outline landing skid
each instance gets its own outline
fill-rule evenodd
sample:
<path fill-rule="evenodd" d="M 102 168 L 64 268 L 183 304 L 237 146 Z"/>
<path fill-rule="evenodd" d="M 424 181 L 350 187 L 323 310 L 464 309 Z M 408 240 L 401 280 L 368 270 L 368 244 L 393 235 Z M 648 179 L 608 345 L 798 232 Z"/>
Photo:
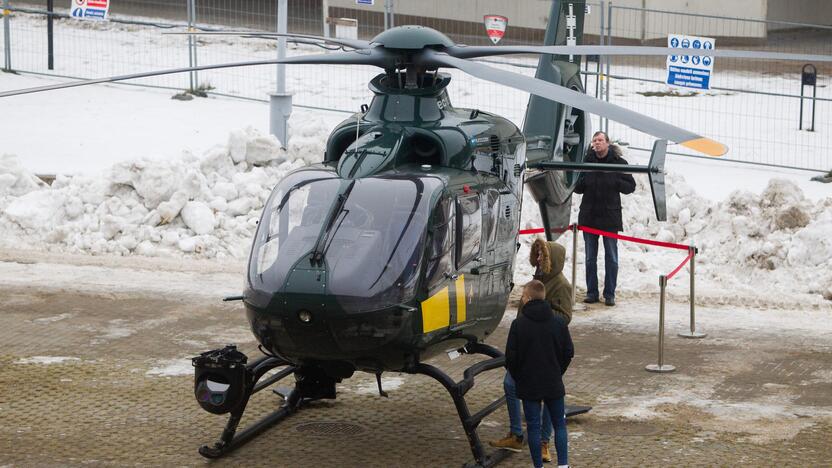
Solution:
<path fill-rule="evenodd" d="M 476 363 L 465 370 L 461 381 L 456 382 L 448 375 L 436 367 L 423 363 L 417 365 L 409 373 L 423 374 L 433 378 L 443 385 L 453 400 L 470 445 L 475 460 L 464 467 L 492 467 L 507 457 L 512 452 L 497 450 L 487 454 L 478 435 L 477 429 L 482 420 L 505 403 L 505 394 L 478 412 L 472 415 L 464 398 L 465 394 L 474 386 L 474 377 L 485 371 L 503 367 L 505 359 L 502 353 L 494 347 L 480 343 L 469 343 L 460 351 L 470 354 L 482 354 L 490 357 L 490 359 Z"/>
<path fill-rule="evenodd" d="M 220 458 L 240 446 L 244 444 L 268 428 L 297 411 L 302 406 L 303 400 L 297 387 L 284 396 L 284 402 L 280 408 L 247 427 L 238 434 L 235 433 L 248 403 L 250 396 L 274 384 L 295 372 L 297 368 L 277 358 L 271 357 L 264 357 L 246 365 L 248 378 L 246 384 L 244 400 L 237 408 L 233 410 L 219 440 L 210 446 L 204 445 L 199 448 L 199 453 L 204 457 L 211 459 Z M 283 366 L 288 366 L 261 382 L 258 382 L 268 371 Z"/>
<path fill-rule="evenodd" d="M 324 398 L 335 398 L 335 380 L 325 375 L 320 369 L 294 366 L 276 357 L 264 357 L 245 365 L 245 386 L 242 400 L 230 413 L 228 421 L 218 441 L 213 444 L 200 447 L 199 452 L 203 457 L 211 459 L 220 458 L 249 441 L 267 429 L 301 409 L 306 402 Z M 475 363 L 464 371 L 462 380 L 457 382 L 437 367 L 421 362 L 405 372 L 426 375 L 440 382 L 451 396 L 470 445 L 474 459 L 464 467 L 493 467 L 512 453 L 501 449 L 487 454 L 476 430 L 482 420 L 505 403 L 505 395 L 501 396 L 478 412 L 471 414 L 464 397 L 473 386 L 475 377 L 483 372 L 503 367 L 505 359 L 499 350 L 486 344 L 471 342 L 459 351 L 466 353 L 487 355 L 490 359 Z M 238 426 L 251 396 L 273 385 L 292 374 L 297 378 L 293 390 L 279 393 L 284 397 L 283 404 L 276 410 L 237 433 Z M 567 416 L 585 413 L 592 408 L 584 406 L 567 406 Z M 279 367 L 285 367 L 274 374 L 260 381 L 267 373 Z"/>
<path fill-rule="evenodd" d="M 472 467 L 493 467 L 512 453 L 506 450 L 497 450 L 487 454 L 478 435 L 477 429 L 482 420 L 505 403 L 506 397 L 503 395 L 478 412 L 472 415 L 464 398 L 465 394 L 473 387 L 475 376 L 486 371 L 504 367 L 505 359 L 503 353 L 491 346 L 481 343 L 470 343 L 459 351 L 468 354 L 482 354 L 492 358 L 476 363 L 465 370 L 461 381 L 455 382 L 452 378 L 436 367 L 423 363 L 418 364 L 410 373 L 427 375 L 441 383 L 449 393 L 453 400 L 470 445 L 474 460 L 464 465 L 465 468 Z M 587 406 L 576 406 L 566 405 L 566 417 L 587 413 L 592 408 Z"/>

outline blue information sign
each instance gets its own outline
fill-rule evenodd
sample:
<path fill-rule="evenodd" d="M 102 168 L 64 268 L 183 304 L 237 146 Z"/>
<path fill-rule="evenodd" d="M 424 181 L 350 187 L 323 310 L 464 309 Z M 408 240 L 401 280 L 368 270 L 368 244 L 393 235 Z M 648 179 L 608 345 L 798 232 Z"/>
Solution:
<path fill-rule="evenodd" d="M 673 86 L 704 90 L 709 89 L 710 85 L 710 79 L 713 69 L 713 57 L 706 54 L 716 46 L 713 38 L 679 35 L 668 35 L 668 47 L 678 49 L 675 55 L 669 55 L 666 62 L 667 72 L 666 84 Z"/>

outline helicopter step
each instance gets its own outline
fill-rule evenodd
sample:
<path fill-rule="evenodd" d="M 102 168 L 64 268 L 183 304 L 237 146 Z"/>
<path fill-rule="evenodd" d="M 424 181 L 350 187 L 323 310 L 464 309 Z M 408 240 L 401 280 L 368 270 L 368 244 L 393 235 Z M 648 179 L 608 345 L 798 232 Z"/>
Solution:
<path fill-rule="evenodd" d="M 411 369 L 405 371 L 409 373 L 426 375 L 436 380 L 443 385 L 452 398 L 469 442 L 475 460 L 464 467 L 489 467 L 494 466 L 507 457 L 511 452 L 499 450 L 490 453 L 486 453 L 478 434 L 477 429 L 482 420 L 505 403 L 505 394 L 478 412 L 472 415 L 464 398 L 466 393 L 473 388 L 475 378 L 478 374 L 490 370 L 504 367 L 505 359 L 503 353 L 491 346 L 473 341 L 462 348 L 458 352 L 469 354 L 482 354 L 492 358 L 475 363 L 464 371 L 462 380 L 457 382 L 437 367 L 424 363 L 418 363 Z"/>
<path fill-rule="evenodd" d="M 218 441 L 210 446 L 204 445 L 198 450 L 202 456 L 212 459 L 221 457 L 247 442 L 270 427 L 296 412 L 308 401 L 335 397 L 335 380 L 327 376 L 320 369 L 296 367 L 276 357 L 265 356 L 247 364 L 247 357 L 230 344 L 222 349 L 209 351 L 192 359 L 195 369 L 195 395 L 200 406 L 207 411 L 216 414 L 230 413 L 229 419 Z M 291 390 L 280 388 L 274 390 L 285 399 L 280 408 L 237 433 L 237 429 L 251 395 L 268 388 L 292 374 L 296 377 L 295 386 Z M 279 367 L 285 367 L 261 381 L 268 372 Z"/>
<path fill-rule="evenodd" d="M 471 414 L 464 396 L 473 386 L 475 377 L 479 374 L 486 371 L 504 367 L 505 358 L 502 352 L 492 346 L 472 341 L 457 352 L 469 354 L 482 354 L 492 358 L 474 364 L 465 370 L 461 381 L 456 382 L 449 376 L 438 368 L 421 362 L 413 368 L 405 371 L 409 373 L 426 375 L 440 382 L 448 392 L 453 400 L 467 437 L 475 460 L 464 465 L 465 468 L 472 467 L 490 467 L 496 465 L 512 453 L 506 450 L 497 450 L 491 453 L 486 453 L 478 434 L 477 429 L 482 420 L 499 408 L 506 402 L 505 394 L 497 399 L 475 414 Z M 567 405 L 565 409 L 566 418 L 589 412 L 592 407 Z"/>

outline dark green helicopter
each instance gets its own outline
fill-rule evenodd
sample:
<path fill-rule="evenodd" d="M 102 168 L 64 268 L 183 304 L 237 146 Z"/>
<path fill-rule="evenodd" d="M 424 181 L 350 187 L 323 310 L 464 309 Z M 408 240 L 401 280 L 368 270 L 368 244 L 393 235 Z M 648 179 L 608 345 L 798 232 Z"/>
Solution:
<path fill-rule="evenodd" d="M 505 402 L 502 397 L 472 415 L 464 398 L 479 373 L 504 366 L 501 351 L 482 342 L 497 328 L 508 303 L 516 257 L 524 183 L 539 204 L 547 238 L 552 239 L 569 223 L 570 197 L 579 171 L 616 171 L 649 174 L 658 219 L 664 220 L 664 153 L 668 139 L 712 156 L 725 153 L 725 146 L 685 130 L 585 95 L 580 78 L 580 55 L 669 55 L 673 49 L 650 47 L 566 46 L 566 6 L 557 0 L 553 4 L 543 46 L 470 47 L 454 44 L 446 35 L 427 27 L 405 26 L 389 29 L 367 42 L 286 34 L 297 42 L 338 45 L 343 52 L 269 60 L 184 68 L 81 81 L 0 93 L 0 97 L 187 71 L 280 63 L 376 65 L 385 71 L 370 82 L 373 101 L 332 130 L 322 162 L 293 171 L 277 184 L 263 210 L 250 254 L 244 294 L 227 300 L 242 300 L 253 332 L 265 356 L 251 361 L 232 345 L 194 357 L 196 399 L 206 411 L 231 416 L 218 442 L 199 448 L 203 457 L 219 458 L 313 400 L 336 397 L 336 384 L 359 370 L 375 374 L 382 396 L 381 372 L 392 371 L 427 374 L 441 383 L 451 395 L 468 438 L 476 466 L 491 466 L 508 452 L 486 453 L 476 430 L 481 421 Z M 531 93 L 523 130 L 502 117 L 474 109 L 455 109 L 446 90 L 451 78 L 439 68 L 456 68 L 476 77 Z M 648 166 L 626 166 L 582 163 L 591 132 L 588 114 L 602 115 L 658 137 Z M 237 429 L 250 396 L 293 374 L 296 382 L 276 411 L 238 433 Z M 467 59 L 519 53 L 541 55 L 535 78 L 497 69 Z M 425 360 L 450 350 L 489 357 L 468 368 L 459 383 Z M 830 57 L 711 49 L 712 56 L 785 60 L 830 61 Z M 576 40 L 581 41 L 584 8 L 576 8 Z M 213 33 L 273 37 L 278 34 Z"/>

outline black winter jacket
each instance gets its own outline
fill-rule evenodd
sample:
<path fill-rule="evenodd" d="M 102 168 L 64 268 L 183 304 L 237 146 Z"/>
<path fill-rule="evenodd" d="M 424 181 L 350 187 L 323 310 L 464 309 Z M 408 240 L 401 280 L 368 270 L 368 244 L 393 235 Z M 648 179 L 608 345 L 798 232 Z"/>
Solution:
<path fill-rule="evenodd" d="M 610 232 L 616 232 L 623 231 L 621 201 L 620 194 L 629 194 L 635 192 L 636 183 L 631 174 L 603 172 L 584 172 L 575 187 L 575 192 L 583 195 L 581 202 L 578 223 L 582 225 Z M 590 148 L 586 155 L 585 162 L 590 163 L 628 164 L 622 157 L 622 153 L 618 145 L 610 145 L 607 156 L 603 158 L 598 158 L 594 150 Z"/>
<path fill-rule="evenodd" d="M 525 305 L 511 325 L 506 346 L 506 367 L 516 383 L 517 395 L 520 399 L 537 401 L 566 396 L 562 376 L 566 371 L 574 354 L 573 344 L 567 326 L 562 318 L 554 314 L 547 301 L 541 300 L 532 300 Z"/>

